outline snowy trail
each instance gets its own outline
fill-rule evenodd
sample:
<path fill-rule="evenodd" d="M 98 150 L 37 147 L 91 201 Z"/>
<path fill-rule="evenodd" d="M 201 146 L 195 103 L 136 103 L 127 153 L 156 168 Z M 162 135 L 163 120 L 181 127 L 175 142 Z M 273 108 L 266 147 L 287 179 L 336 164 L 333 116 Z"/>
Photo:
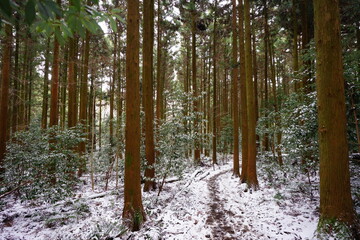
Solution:
<path fill-rule="evenodd" d="M 246 184 L 241 184 L 240 180 L 232 175 L 232 161 L 214 167 L 210 165 L 190 169 L 184 174 L 184 178 L 170 183 L 165 184 L 163 191 L 158 198 L 156 192 L 144 193 L 144 205 L 148 218 L 140 232 L 127 232 L 116 238 L 123 231 L 122 226 L 121 213 L 123 206 L 123 193 L 120 189 L 103 192 L 99 189 L 95 195 L 89 185 L 84 185 L 75 198 L 57 204 L 34 207 L 8 197 L 6 207 L 0 214 L 0 240 L 89 240 L 91 236 L 111 237 L 115 240 L 125 239 L 130 240 L 157 239 L 176 240 L 216 240 L 285 239 L 312 239 L 318 220 L 317 210 L 318 202 L 312 202 L 299 192 L 294 181 L 280 187 L 270 185 L 265 179 L 264 169 L 259 169 L 260 190 L 256 191 L 248 190 Z M 7 219 L 11 219 L 11 223 L 7 223 Z"/>
<path fill-rule="evenodd" d="M 218 180 L 219 176 L 223 175 L 231 170 L 225 170 L 215 175 L 209 179 L 207 183 L 209 191 L 209 201 L 210 211 L 207 218 L 206 224 L 211 225 L 213 238 L 218 239 L 222 239 L 226 240 L 237 239 L 235 236 L 235 232 L 231 224 L 228 219 L 231 219 L 235 214 L 231 211 L 225 209 L 223 203 L 222 199 L 220 197 L 219 187 Z"/>

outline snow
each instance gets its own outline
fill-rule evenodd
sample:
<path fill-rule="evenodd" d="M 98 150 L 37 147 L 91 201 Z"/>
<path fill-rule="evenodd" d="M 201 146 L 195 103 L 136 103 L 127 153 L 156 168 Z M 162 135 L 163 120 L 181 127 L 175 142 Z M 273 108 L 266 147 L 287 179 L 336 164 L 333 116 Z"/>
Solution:
<path fill-rule="evenodd" d="M 81 187 L 73 198 L 53 204 L 30 202 L 22 202 L 13 196 L 7 197 L 0 213 L 0 240 L 33 240 L 62 239 L 66 240 L 97 239 L 214 239 L 313 239 L 317 227 L 319 198 L 318 193 L 318 175 L 311 176 L 312 186 L 308 186 L 307 179 L 304 174 L 291 177 L 280 170 L 267 174 L 265 166 L 260 162 L 258 172 L 260 190 L 254 191 L 250 189 L 237 178 L 232 175 L 232 163 L 229 156 L 228 161 L 218 166 L 207 165 L 196 168 L 192 167 L 187 169 L 183 179 L 175 179 L 170 183 L 166 183 L 159 197 L 157 197 L 158 192 L 143 193 L 143 202 L 145 211 L 147 215 L 147 221 L 139 232 L 126 231 L 122 224 L 121 214 L 123 205 L 123 195 L 122 184 L 117 191 L 114 186 L 115 180 L 111 182 L 109 191 L 105 192 L 99 183 L 93 193 L 90 184 L 85 184 Z M 309 192 L 306 187 L 313 192 L 313 196 L 309 196 Z"/>

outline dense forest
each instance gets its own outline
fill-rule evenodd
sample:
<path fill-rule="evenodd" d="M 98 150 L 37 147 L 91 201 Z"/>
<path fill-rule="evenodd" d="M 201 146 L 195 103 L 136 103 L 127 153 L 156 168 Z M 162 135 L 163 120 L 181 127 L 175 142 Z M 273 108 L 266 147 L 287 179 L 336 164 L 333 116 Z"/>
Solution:
<path fill-rule="evenodd" d="M 360 0 L 97 0 L 0 0 L 0 240 L 35 239 L 86 239 L 90 240 L 131 239 L 360 239 Z"/>

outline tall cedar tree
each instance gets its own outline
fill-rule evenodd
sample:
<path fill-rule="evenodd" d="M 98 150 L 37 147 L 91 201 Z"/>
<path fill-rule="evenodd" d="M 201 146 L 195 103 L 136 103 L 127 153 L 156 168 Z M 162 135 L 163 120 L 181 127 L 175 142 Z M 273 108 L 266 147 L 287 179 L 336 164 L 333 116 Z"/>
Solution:
<path fill-rule="evenodd" d="M 140 93 L 139 70 L 139 54 L 140 44 L 139 23 L 140 19 L 139 8 L 139 0 L 128 0 L 127 24 L 126 67 L 126 120 L 125 143 L 125 167 L 124 190 L 124 202 L 123 217 L 125 221 L 132 230 L 137 232 L 140 228 L 142 223 L 146 220 L 142 202 L 140 168 Z"/>
<path fill-rule="evenodd" d="M 239 31 L 240 65 L 240 94 L 241 106 L 240 110 L 241 118 L 241 134 L 242 140 L 241 144 L 242 150 L 242 163 L 241 178 L 242 182 L 247 182 L 247 178 L 248 156 L 248 133 L 247 110 L 247 103 L 246 80 L 245 57 L 244 34 L 244 19 L 243 0 L 239 0 Z"/>
<path fill-rule="evenodd" d="M 55 38 L 54 37 L 53 54 L 52 72 L 51 83 L 51 88 L 50 109 L 50 115 L 49 126 L 51 127 L 57 125 L 58 125 L 59 113 L 58 105 L 59 79 L 59 70 L 60 64 L 59 60 L 60 54 L 60 45 L 57 39 Z M 58 5 L 60 6 L 61 2 L 61 0 L 57 0 Z"/>
<path fill-rule="evenodd" d="M 83 77 L 81 78 L 80 89 L 80 105 L 79 120 L 80 122 L 83 126 L 83 133 L 87 133 L 88 129 L 86 126 L 87 122 L 87 116 L 88 94 L 88 72 L 89 66 L 90 44 L 90 33 L 87 29 L 86 33 L 84 47 L 83 71 Z M 81 177 L 84 172 L 86 168 L 86 161 L 84 157 L 82 157 L 80 163 L 78 172 L 78 176 Z M 82 141 L 79 146 L 79 150 L 81 154 L 85 154 L 86 148 L 86 142 Z"/>
<path fill-rule="evenodd" d="M 244 9 L 245 31 L 245 55 L 246 77 L 247 103 L 248 107 L 247 109 L 248 127 L 248 177 L 247 182 L 249 186 L 254 189 L 258 189 L 258 183 L 256 169 L 256 133 L 255 135 L 256 121 L 255 99 L 254 92 L 254 85 L 252 79 L 252 68 L 251 45 L 251 40 L 250 17 L 250 11 L 249 0 L 244 0 Z"/>
<path fill-rule="evenodd" d="M 335 223 L 334 219 L 354 227 L 356 217 L 351 196 L 349 169 L 348 146 L 346 130 L 346 112 L 343 70 L 342 55 L 340 35 L 340 27 L 339 6 L 332 1 L 328 0 L 314 0 L 315 27 L 315 37 L 317 58 L 316 80 L 318 107 L 318 115 L 319 137 L 320 159 L 320 225 L 323 224 Z"/>
<path fill-rule="evenodd" d="M 50 49 L 50 38 L 48 38 L 47 41 L 46 46 L 45 59 L 44 74 L 43 93 L 42 112 L 42 121 L 41 125 L 43 129 L 47 128 L 48 120 L 48 95 L 49 77 L 48 79 L 49 73 L 49 69 Z"/>
<path fill-rule="evenodd" d="M 234 138 L 233 147 L 234 152 L 233 155 L 233 174 L 238 177 L 240 177 L 239 166 L 239 125 L 238 102 L 238 74 L 237 51 L 238 53 L 237 44 L 237 37 L 238 39 L 237 30 L 237 19 L 236 4 L 236 0 L 232 0 L 232 61 L 231 65 L 232 69 L 232 92 L 233 100 L 232 104 L 233 110 L 233 140 Z"/>
<path fill-rule="evenodd" d="M 12 26 L 6 23 L 5 30 L 6 35 L 3 47 L 2 66 L 1 90 L 0 111 L 0 168 L 0 174 L 2 174 L 4 170 L 3 164 L 6 150 L 7 132 L 8 117 L 9 109 L 8 111 L 9 96 L 10 74 L 11 57 L 12 37 Z"/>
<path fill-rule="evenodd" d="M 155 171 L 154 167 L 155 159 L 154 132 L 154 119 L 153 96 L 153 55 L 154 33 L 154 0 L 144 0 L 143 7 L 144 18 L 143 21 L 144 38 L 143 45 L 143 80 L 144 84 L 143 89 L 143 100 L 145 115 L 145 148 L 147 164 L 147 167 L 145 171 L 145 180 L 144 191 L 154 190 L 156 186 L 154 179 L 155 175 Z"/>
<path fill-rule="evenodd" d="M 197 28 L 196 23 L 195 1 L 194 0 L 192 1 L 194 9 L 192 9 L 192 75 L 193 93 L 194 101 L 193 105 L 195 114 L 196 114 L 194 122 L 194 129 L 196 138 L 195 141 L 194 148 L 195 146 L 194 153 L 194 162 L 196 165 L 200 164 L 200 140 L 198 139 L 199 127 L 199 118 L 197 113 L 199 110 L 198 90 L 197 87 L 197 65 L 196 60 L 197 62 L 196 47 L 196 32 Z"/>
<path fill-rule="evenodd" d="M 214 17 L 213 41 L 213 116 L 212 125 L 213 129 L 212 146 L 212 158 L 213 164 L 217 164 L 217 127 L 216 123 L 217 101 L 217 86 L 216 82 L 217 82 L 216 78 L 217 74 L 216 67 L 217 69 L 217 50 L 216 46 L 217 42 L 216 40 L 217 36 L 217 9 L 218 3 L 217 5 L 217 0 L 215 0 Z"/>

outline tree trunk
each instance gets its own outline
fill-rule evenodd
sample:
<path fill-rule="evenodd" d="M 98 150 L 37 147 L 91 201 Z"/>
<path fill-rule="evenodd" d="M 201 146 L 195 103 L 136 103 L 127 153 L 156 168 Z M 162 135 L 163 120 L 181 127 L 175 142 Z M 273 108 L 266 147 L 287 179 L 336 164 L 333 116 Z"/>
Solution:
<path fill-rule="evenodd" d="M 237 19 L 236 4 L 236 0 L 232 0 L 232 57 L 232 64 L 231 62 L 232 68 L 232 104 L 233 114 L 232 112 L 233 120 L 233 173 L 236 177 L 240 177 L 239 166 L 239 126 L 238 103 L 238 71 L 237 54 L 238 56 L 237 41 L 238 36 L 237 33 Z"/>
<path fill-rule="evenodd" d="M 5 40 L 3 46 L 2 66 L 1 91 L 0 114 L 0 172 L 1 175 L 4 171 L 4 161 L 6 149 L 7 135 L 8 108 L 9 100 L 9 93 L 10 75 L 11 59 L 12 37 L 12 26 L 6 23 L 5 30 L 6 35 Z M 3 181 L 1 176 L 0 181 Z"/>
<path fill-rule="evenodd" d="M 251 44 L 251 40 L 250 17 L 250 11 L 249 0 L 244 0 L 244 9 L 245 31 L 245 55 L 246 77 L 247 103 L 248 105 L 247 111 L 248 123 L 248 159 L 248 180 L 247 182 L 250 187 L 256 190 L 258 187 L 258 183 L 256 169 L 256 132 L 255 134 L 256 124 L 255 99 L 254 92 L 254 85 L 252 79 L 252 67 Z"/>
<path fill-rule="evenodd" d="M 83 70 L 83 75 L 82 80 L 80 86 L 80 108 L 79 119 L 81 125 L 82 123 L 82 129 L 84 134 L 88 134 L 87 119 L 88 94 L 88 76 L 89 64 L 90 42 L 90 33 L 87 29 L 84 45 L 84 49 Z M 80 163 L 78 173 L 78 175 L 80 178 L 85 171 L 86 169 L 86 159 L 82 156 Z M 85 154 L 86 150 L 86 142 L 82 141 L 79 146 L 79 152 L 83 155 Z"/>
<path fill-rule="evenodd" d="M 140 45 L 139 22 L 140 18 L 139 9 L 139 0 L 128 0 L 127 27 L 127 41 L 126 64 L 126 121 L 125 144 L 125 166 L 124 189 L 124 202 L 123 217 L 126 224 L 134 231 L 138 231 L 145 220 L 145 214 L 142 203 L 140 168 L 140 139 L 141 135 L 140 128 L 140 93 L 139 70 L 139 53 Z"/>
<path fill-rule="evenodd" d="M 244 16 L 243 1 L 239 0 L 239 32 L 240 64 L 240 88 L 241 106 L 240 110 L 241 118 L 241 125 L 242 141 L 241 145 L 242 149 L 242 162 L 241 179 L 242 183 L 247 182 L 248 174 L 247 175 L 248 168 L 248 132 L 247 109 L 247 100 L 246 79 L 245 56 L 244 33 Z"/>
<path fill-rule="evenodd" d="M 64 129 L 65 128 L 66 116 L 66 110 L 67 90 L 67 72 L 69 55 L 69 51 L 68 44 L 65 44 L 64 48 L 63 49 L 63 63 L 61 66 L 61 72 L 60 77 L 61 75 L 60 95 L 60 125 L 61 129 Z"/>
<path fill-rule="evenodd" d="M 355 225 L 356 217 L 351 196 L 349 168 L 348 147 L 346 128 L 346 117 L 345 96 L 343 72 L 342 54 L 340 36 L 340 25 L 339 8 L 338 4 L 328 0 L 314 0 L 315 27 L 315 38 L 317 54 L 317 63 L 316 80 L 318 107 L 319 141 L 320 157 L 320 226 L 324 224 L 331 225 L 339 221 L 354 227 L 359 227 Z"/>
<path fill-rule="evenodd" d="M 298 27 L 296 10 L 297 8 L 297 4 L 296 4 L 298 0 L 293 0 L 292 2 L 292 6 L 293 34 L 293 71 L 295 82 L 294 86 L 295 92 L 299 92 L 299 89 L 301 89 L 301 83 L 302 82 L 298 81 L 299 68 L 298 51 Z"/>
<path fill-rule="evenodd" d="M 212 139 L 212 160 L 213 164 L 217 164 L 217 124 L 216 118 L 218 105 L 217 100 L 217 82 L 216 78 L 217 74 L 217 50 L 216 46 L 217 42 L 216 40 L 217 36 L 217 13 L 216 15 L 217 7 L 217 0 L 215 0 L 215 8 L 214 20 L 213 41 L 213 109 L 212 130 L 213 134 Z"/>
<path fill-rule="evenodd" d="M 47 45 L 45 55 L 44 77 L 43 89 L 43 93 L 42 112 L 42 128 L 46 129 L 47 128 L 48 118 L 48 98 L 49 92 L 48 94 L 49 84 L 49 77 L 48 79 L 49 68 L 50 48 L 50 38 L 48 38 L 47 43 Z"/>
<path fill-rule="evenodd" d="M 155 190 L 156 186 L 155 177 L 155 156 L 154 133 L 154 119 L 153 96 L 153 55 L 154 33 L 154 0 L 144 0 L 143 7 L 144 7 L 143 12 L 144 16 L 143 25 L 144 34 L 143 49 L 143 100 L 145 115 L 145 151 L 147 163 L 147 167 L 145 171 L 145 180 L 144 191 Z"/>
<path fill-rule="evenodd" d="M 267 119 L 268 115 L 267 111 L 268 109 L 268 101 L 269 103 L 268 90 L 268 48 L 269 44 L 268 43 L 269 39 L 268 20 L 267 4 L 267 0 L 264 0 L 264 21 L 265 21 L 264 25 L 264 29 L 265 33 L 264 36 L 264 57 L 265 55 L 264 64 L 264 102 L 263 106 L 265 109 L 264 118 Z M 265 151 L 269 151 L 269 136 L 267 132 L 268 128 L 269 130 L 269 125 L 268 120 L 266 120 L 265 127 L 265 132 L 263 142 L 263 148 Z"/>
<path fill-rule="evenodd" d="M 15 39 L 14 68 L 14 87 L 13 91 L 14 99 L 13 103 L 12 120 L 12 134 L 13 134 L 18 131 L 19 125 L 19 106 L 21 101 L 20 96 L 20 75 L 19 58 L 20 38 L 19 23 L 19 19 L 20 15 L 16 13 L 16 21 L 15 26 L 16 34 Z"/>
<path fill-rule="evenodd" d="M 69 50 L 68 71 L 68 78 L 67 76 L 68 82 L 68 127 L 70 128 L 76 126 L 77 122 L 76 115 L 77 117 L 77 103 L 76 105 L 77 95 L 76 96 L 77 85 L 75 72 L 76 44 L 76 39 L 74 38 L 70 38 L 69 41 Z"/>
<path fill-rule="evenodd" d="M 199 128 L 199 121 L 198 117 L 199 105 L 198 95 L 197 82 L 197 67 L 196 60 L 197 62 L 196 49 L 196 29 L 195 12 L 193 12 L 192 15 L 192 73 L 193 95 L 194 99 L 193 106 L 193 110 L 196 115 L 195 117 L 194 124 L 195 143 L 194 144 L 194 161 L 195 165 L 199 165 L 200 163 L 200 149 Z M 194 0 L 193 0 L 194 6 L 195 4 Z"/>

